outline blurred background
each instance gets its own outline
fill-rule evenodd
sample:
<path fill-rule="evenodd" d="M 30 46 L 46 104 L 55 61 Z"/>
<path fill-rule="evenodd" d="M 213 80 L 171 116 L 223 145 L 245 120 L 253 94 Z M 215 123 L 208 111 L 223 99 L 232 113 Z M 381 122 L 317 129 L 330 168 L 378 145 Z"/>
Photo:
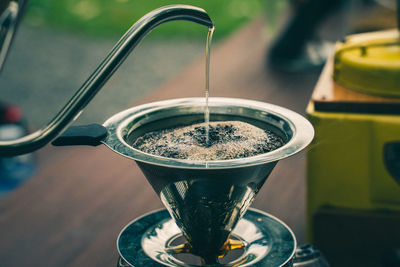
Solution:
<path fill-rule="evenodd" d="M 384 168 L 382 148 L 387 142 L 397 141 L 389 152 L 396 174 L 400 175 L 398 134 L 399 96 L 368 95 L 360 105 L 360 94 L 332 80 L 335 43 L 350 34 L 395 29 L 399 18 L 396 13 L 396 0 L 179 0 L 175 1 L 101 0 L 29 0 L 4 66 L 0 71 L 0 140 L 15 139 L 42 127 L 58 112 L 101 62 L 121 36 L 143 15 L 161 6 L 178 3 L 198 6 L 206 10 L 216 25 L 211 52 L 211 63 L 218 60 L 226 69 L 211 69 L 211 73 L 223 73 L 218 83 L 211 83 L 211 96 L 213 96 L 213 86 L 218 87 L 220 95 L 237 97 L 248 94 L 252 98 L 284 106 L 304 114 L 307 103 L 325 105 L 326 110 L 308 109 L 308 118 L 313 122 L 317 135 L 307 154 L 307 159 L 310 163 L 306 166 L 304 153 L 287 160 L 274 174 L 288 180 L 270 179 L 271 191 L 264 191 L 253 204 L 260 207 L 268 206 L 268 210 L 292 226 L 300 243 L 306 240 L 306 218 L 310 238 L 311 223 L 314 216 L 321 221 L 316 228 L 320 237 L 318 245 L 322 248 L 327 247 L 340 254 L 345 250 L 349 259 L 354 257 L 354 248 L 359 249 L 359 258 L 365 258 L 387 239 L 390 249 L 378 255 L 390 260 L 386 266 L 399 266 L 400 257 L 397 226 L 400 221 L 400 197 L 398 184 Z M 194 80 L 193 70 L 199 70 L 200 86 L 203 91 L 204 60 L 207 29 L 196 24 L 176 21 L 159 26 L 142 41 L 86 108 L 74 124 L 102 123 L 112 115 L 126 108 L 146 100 L 154 93 L 161 99 L 169 98 L 160 92 L 164 85 L 172 87 L 179 83 L 166 83 L 175 76 L 191 69 L 189 78 Z M 41 174 L 42 184 L 31 183 L 31 188 L 39 188 L 58 176 L 69 176 L 69 173 L 59 173 L 58 168 L 65 163 L 57 155 L 64 154 L 68 161 L 79 160 L 68 148 L 53 149 L 50 145 L 35 153 L 11 158 L 0 158 L 0 198 L 11 192 L 25 181 L 34 176 L 45 162 L 50 174 Z M 379 69 L 370 71 L 374 66 L 398 66 L 399 50 L 399 38 L 395 37 L 395 44 L 383 45 L 391 54 L 378 55 L 372 63 L 367 62 L 364 75 L 356 81 L 368 83 L 370 75 L 385 73 Z M 38 204 L 43 214 L 59 216 L 57 206 L 54 213 L 47 212 L 50 203 Z M 358 60 L 370 60 L 362 41 Z M 367 214 L 340 209 L 345 201 L 351 201 L 345 208 L 372 211 Z M 380 146 L 376 129 L 382 130 L 382 136 L 392 135 Z M 254 54 L 244 51 L 254 40 L 258 42 Z M 380 222 L 376 218 L 389 211 L 397 211 Z M 370 38 L 374 48 L 381 35 L 372 34 Z M 69 178 L 73 181 L 90 177 L 84 173 Z M 331 69 L 321 74 L 322 68 L 330 58 Z M 231 79 L 229 86 L 236 86 L 233 95 L 223 82 Z M 368 242 L 374 243 L 370 252 L 362 246 Z M 224 47 L 213 59 L 213 48 Z M 89 163 L 95 153 L 86 148 Z M 324 206 L 337 205 L 336 214 Z M 372 163 L 379 165 L 379 172 L 373 173 Z M 311 96 L 313 89 L 321 89 L 322 93 Z M 321 77 L 328 82 L 315 85 Z M 91 183 L 86 181 L 85 190 L 91 189 Z M 236 54 L 231 52 L 237 47 L 243 48 Z M 343 148 L 343 142 L 348 142 L 350 149 Z M 383 75 L 382 79 L 378 87 L 388 79 Z M 343 235 L 355 244 L 343 241 Z M 333 259 L 337 258 L 335 254 L 325 253 Z M 370 237 L 370 232 L 377 232 L 374 239 Z M 11 230 L 9 240 L 16 239 Z M 390 73 L 398 80 L 396 70 Z M 71 171 L 76 165 L 64 167 Z M 306 214 L 306 196 L 308 203 L 308 214 Z M 98 192 L 94 189 L 93 196 L 98 197 Z M 377 208 L 385 212 L 375 214 Z M 158 203 L 158 198 L 147 203 Z M 324 207 L 321 214 L 316 208 Z M 372 124 L 366 128 L 365 120 Z M 341 133 L 347 122 L 349 127 Z M 349 71 L 351 78 L 358 77 Z M 359 208 L 362 201 L 368 204 Z M 335 95 L 337 89 L 344 93 Z M 77 200 L 78 212 L 82 210 Z M 66 188 L 63 194 L 70 196 Z M 333 110 L 341 105 L 342 110 Z M 365 188 L 365 197 L 360 189 Z M 246 76 L 237 80 L 235 76 Z M 368 114 L 359 119 L 361 113 Z M 35 209 L 31 215 L 36 218 Z"/>
<path fill-rule="evenodd" d="M 197 5 L 205 9 L 215 21 L 216 27 L 213 45 L 225 39 L 248 22 L 262 16 L 265 21 L 265 38 L 272 39 L 277 38 L 271 48 L 271 63 L 282 69 L 296 71 L 308 70 L 314 65 L 320 69 L 328 54 L 333 51 L 333 42 L 352 31 L 368 31 L 393 26 L 394 1 L 352 0 L 305 1 L 299 0 L 286 1 L 270 0 L 174 1 L 102 0 L 30 0 L 28 4 L 22 21 L 0 77 L 0 89 L 1 101 L 19 106 L 24 111 L 24 117 L 32 129 L 36 129 L 51 119 L 88 77 L 124 32 L 144 14 L 163 5 L 177 3 Z M 141 43 L 113 77 L 89 105 L 78 119 L 78 123 L 102 122 L 111 115 L 128 106 L 135 100 L 150 94 L 152 90 L 180 71 L 195 58 L 204 55 L 206 30 L 201 26 L 191 23 L 173 22 L 158 27 Z M 361 9 L 367 19 L 359 20 Z M 304 49 L 313 50 L 304 55 Z M 294 64 L 291 57 L 298 57 Z M 336 14 L 332 21 L 331 14 Z"/>

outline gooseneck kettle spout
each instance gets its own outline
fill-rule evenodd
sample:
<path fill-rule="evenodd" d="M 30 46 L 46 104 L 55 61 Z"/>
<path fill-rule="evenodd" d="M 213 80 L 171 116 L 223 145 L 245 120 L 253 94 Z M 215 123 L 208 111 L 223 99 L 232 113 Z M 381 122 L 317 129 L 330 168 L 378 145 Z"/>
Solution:
<path fill-rule="evenodd" d="M 194 22 L 210 28 L 214 27 L 213 22 L 208 15 L 203 9 L 197 7 L 185 5 L 172 5 L 159 8 L 145 15 L 127 31 L 112 49 L 100 65 L 95 70 L 67 103 L 51 121 L 42 128 L 24 137 L 18 139 L 5 141 L 0 141 L 0 157 L 7 157 L 31 152 L 40 148 L 50 142 L 55 138 L 72 122 L 79 116 L 82 111 L 118 68 L 136 46 L 152 29 L 165 22 L 176 20 L 185 20 Z"/>

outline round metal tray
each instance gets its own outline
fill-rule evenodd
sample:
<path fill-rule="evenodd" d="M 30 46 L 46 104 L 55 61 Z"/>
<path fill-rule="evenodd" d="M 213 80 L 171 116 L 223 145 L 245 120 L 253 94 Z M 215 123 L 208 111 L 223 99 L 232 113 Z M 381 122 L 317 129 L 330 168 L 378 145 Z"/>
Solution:
<path fill-rule="evenodd" d="M 136 267 L 143 266 L 150 267 L 173 266 L 201 266 L 200 261 L 199 263 L 193 262 L 196 256 L 191 257 L 190 263 L 185 262 L 185 257 L 180 257 L 171 253 L 170 248 L 173 241 L 182 236 L 181 232 L 171 218 L 167 210 L 163 209 L 149 213 L 138 218 L 127 225 L 121 232 L 118 238 L 117 243 L 118 250 L 120 258 L 117 266 L 132 266 Z M 254 209 L 249 209 L 244 216 L 238 223 L 232 233 L 232 237 L 244 241 L 246 245 L 241 251 L 241 253 L 230 260 L 226 260 L 222 259 L 220 266 L 252 266 L 256 267 L 267 266 L 292 266 L 292 262 L 296 248 L 296 239 L 291 229 L 278 219 L 264 212 Z"/>

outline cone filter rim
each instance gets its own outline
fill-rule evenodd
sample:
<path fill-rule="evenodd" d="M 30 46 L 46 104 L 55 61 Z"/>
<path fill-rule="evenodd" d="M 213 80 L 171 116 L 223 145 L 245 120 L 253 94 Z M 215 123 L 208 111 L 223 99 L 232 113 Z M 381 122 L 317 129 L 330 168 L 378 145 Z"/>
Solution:
<path fill-rule="evenodd" d="M 175 116 L 192 114 L 200 114 L 204 112 L 205 102 L 205 98 L 183 98 L 154 102 L 134 107 L 123 111 L 114 115 L 102 125 L 107 128 L 108 137 L 102 142 L 115 152 L 125 157 L 150 164 L 175 168 L 204 169 L 202 168 L 213 169 L 233 168 L 264 164 L 277 161 L 290 156 L 304 149 L 312 140 L 314 136 L 314 129 L 310 122 L 302 116 L 295 112 L 279 106 L 263 102 L 236 98 L 214 97 L 209 99 L 210 114 L 211 116 L 215 113 L 225 114 L 263 121 L 281 130 L 287 137 L 287 142 L 281 147 L 270 152 L 250 157 L 227 160 L 209 161 L 196 161 L 181 159 L 176 159 L 163 157 L 146 153 L 132 147 L 127 141 L 127 136 L 133 131 L 139 127 L 155 120 L 166 119 L 170 116 Z"/>

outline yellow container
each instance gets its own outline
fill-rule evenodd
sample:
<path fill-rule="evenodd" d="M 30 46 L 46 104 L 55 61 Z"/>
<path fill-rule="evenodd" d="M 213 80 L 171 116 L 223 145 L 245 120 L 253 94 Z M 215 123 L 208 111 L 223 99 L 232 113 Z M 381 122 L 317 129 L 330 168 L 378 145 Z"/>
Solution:
<path fill-rule="evenodd" d="M 307 108 L 308 117 L 315 129 L 315 137 L 307 152 L 307 234 L 310 242 L 314 243 L 327 257 L 333 266 L 382 266 L 382 260 L 388 252 L 393 251 L 400 246 L 400 173 L 400 45 L 394 31 L 365 34 L 348 37 L 345 43 L 338 43 L 334 59 L 327 63 Z"/>
<path fill-rule="evenodd" d="M 315 129 L 315 137 L 308 151 L 307 182 L 308 222 L 312 223 L 312 215 L 321 207 L 326 206 L 364 210 L 387 209 L 400 211 L 400 186 L 386 168 L 384 160 L 384 150 L 385 144 L 400 142 L 400 117 L 396 115 L 388 115 L 316 112 L 311 103 L 307 110 L 309 118 Z"/>

